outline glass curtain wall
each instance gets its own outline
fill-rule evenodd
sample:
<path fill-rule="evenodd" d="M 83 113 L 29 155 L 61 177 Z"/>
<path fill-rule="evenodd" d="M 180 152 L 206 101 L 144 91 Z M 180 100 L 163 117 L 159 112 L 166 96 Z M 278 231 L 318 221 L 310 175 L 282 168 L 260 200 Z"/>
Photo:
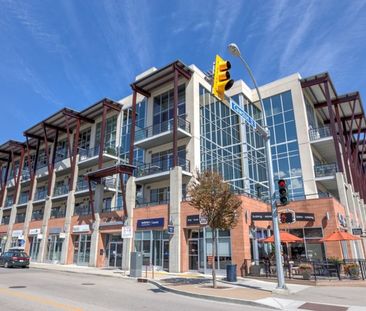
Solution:
<path fill-rule="evenodd" d="M 209 91 L 200 85 L 200 137 L 201 165 L 201 171 L 210 170 L 217 171 L 225 180 L 229 182 L 234 190 L 244 191 L 244 186 L 242 162 L 242 145 L 240 135 L 240 128 L 239 117 L 229 107 L 212 96 Z"/>
<path fill-rule="evenodd" d="M 116 133 L 117 115 L 114 115 L 106 120 L 105 135 L 104 143 L 104 147 L 110 154 L 114 154 L 116 146 Z M 100 122 L 96 125 L 95 146 L 99 148 L 101 136 L 101 127 L 102 123 Z"/>
<path fill-rule="evenodd" d="M 304 199 L 304 194 L 303 179 L 300 160 L 296 129 L 291 91 L 289 91 L 267 98 L 263 100 L 266 112 L 267 122 L 270 131 L 271 139 L 271 147 L 273 163 L 273 167 L 275 182 L 279 179 L 284 178 L 287 182 L 289 194 L 289 199 L 298 200 Z"/>

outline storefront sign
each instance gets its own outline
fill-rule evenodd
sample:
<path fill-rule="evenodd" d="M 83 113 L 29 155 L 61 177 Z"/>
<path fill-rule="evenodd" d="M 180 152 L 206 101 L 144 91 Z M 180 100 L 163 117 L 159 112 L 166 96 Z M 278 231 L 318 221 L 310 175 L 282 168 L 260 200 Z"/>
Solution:
<path fill-rule="evenodd" d="M 23 230 L 14 230 L 12 233 L 12 237 L 19 237 L 23 235 Z"/>
<path fill-rule="evenodd" d="M 272 219 L 272 213 L 270 212 L 252 212 L 251 215 L 251 220 L 254 221 L 271 221 Z"/>
<path fill-rule="evenodd" d="M 163 227 L 164 225 L 164 218 L 155 218 L 153 219 L 148 219 L 138 220 L 137 223 L 137 228 L 157 227 Z"/>
<path fill-rule="evenodd" d="M 62 230 L 62 228 L 60 227 L 56 227 L 54 228 L 50 228 L 49 230 L 49 234 L 59 234 Z"/>
<path fill-rule="evenodd" d="M 200 219 L 199 215 L 189 215 L 188 217 L 187 215 L 186 224 L 187 226 L 194 225 L 199 225 L 200 223 Z"/>
<path fill-rule="evenodd" d="M 122 238 L 133 238 L 133 230 L 132 226 L 126 226 L 122 227 Z"/>
<path fill-rule="evenodd" d="M 167 232 L 169 235 L 173 235 L 174 233 L 174 226 L 172 225 L 168 225 L 168 229 Z"/>
<path fill-rule="evenodd" d="M 355 235 L 361 236 L 363 233 L 362 228 L 353 228 L 352 230 L 352 234 Z"/>
<path fill-rule="evenodd" d="M 315 221 L 315 215 L 312 213 L 297 213 L 295 214 L 296 220 L 297 221 Z"/>
<path fill-rule="evenodd" d="M 40 233 L 41 233 L 41 229 L 39 228 L 35 228 L 37 229 L 30 229 L 29 231 L 29 235 L 36 235 Z"/>
<path fill-rule="evenodd" d="M 86 232 L 90 231 L 90 229 L 89 225 L 85 224 L 86 225 L 77 225 L 73 226 L 73 233 Z"/>

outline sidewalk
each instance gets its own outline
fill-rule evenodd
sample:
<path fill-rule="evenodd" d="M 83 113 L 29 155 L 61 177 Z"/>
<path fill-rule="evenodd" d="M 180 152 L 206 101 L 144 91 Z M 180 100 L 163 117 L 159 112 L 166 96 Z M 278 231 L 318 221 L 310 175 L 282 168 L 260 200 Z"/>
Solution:
<path fill-rule="evenodd" d="M 165 291 L 196 298 L 247 305 L 256 306 L 263 310 L 268 309 L 290 310 L 353 311 L 366 311 L 365 302 L 360 298 L 365 296 L 358 293 L 359 289 L 364 291 L 364 287 L 351 287 L 346 283 L 346 287 L 311 286 L 295 284 L 287 284 L 289 291 L 289 295 L 281 295 L 273 293 L 276 287 L 276 283 L 263 280 L 240 278 L 234 283 L 230 283 L 219 277 L 217 290 L 212 288 L 212 280 L 210 275 L 204 275 L 196 273 L 177 273 L 175 274 L 162 271 L 154 271 L 153 276 L 151 271 L 147 271 L 147 281 L 152 284 Z M 128 276 L 128 272 L 115 269 L 87 267 L 72 265 L 61 265 L 38 263 L 31 263 L 30 267 L 33 268 L 65 272 L 86 274 L 110 277 L 117 277 L 130 280 L 137 280 Z M 143 271 L 142 278 L 146 280 L 146 271 Z M 339 290 L 338 296 L 335 296 L 334 289 Z M 341 297 L 341 293 L 345 293 L 345 297 Z M 348 306 L 345 304 L 353 304 L 353 306 Z M 348 294 L 345 292 L 349 290 Z"/>

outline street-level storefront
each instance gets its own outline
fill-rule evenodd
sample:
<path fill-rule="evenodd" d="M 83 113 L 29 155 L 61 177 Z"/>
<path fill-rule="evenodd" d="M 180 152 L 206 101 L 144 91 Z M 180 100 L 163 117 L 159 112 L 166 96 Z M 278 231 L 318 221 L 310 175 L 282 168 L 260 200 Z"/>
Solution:
<path fill-rule="evenodd" d="M 86 224 L 84 225 L 77 225 L 73 226 L 73 242 L 74 248 L 73 263 L 77 265 L 85 266 L 89 265 L 90 256 L 91 242 L 90 226 Z"/>
<path fill-rule="evenodd" d="M 5 250 L 6 245 L 7 237 L 6 233 L 0 233 L 0 253 L 4 252 Z"/>
<path fill-rule="evenodd" d="M 13 230 L 12 235 L 12 237 L 10 247 L 24 247 L 25 242 L 24 239 L 23 230 Z"/>
<path fill-rule="evenodd" d="M 106 253 L 105 260 L 105 266 L 112 268 L 121 268 L 122 266 L 123 243 L 123 240 L 121 236 L 121 232 L 116 232 L 118 233 L 105 234 L 105 243 L 106 247 L 105 249 Z"/>
<path fill-rule="evenodd" d="M 32 261 L 37 261 L 40 247 L 40 244 L 43 237 L 41 234 L 41 230 L 40 228 L 36 228 L 34 229 L 30 229 L 29 232 L 28 236 L 29 244 L 29 255 Z"/>
<path fill-rule="evenodd" d="M 55 228 L 50 228 L 49 231 L 47 242 L 47 250 L 45 262 L 59 263 L 61 259 L 62 247 L 64 240 L 64 236 L 62 232 L 62 228 L 57 227 Z"/>

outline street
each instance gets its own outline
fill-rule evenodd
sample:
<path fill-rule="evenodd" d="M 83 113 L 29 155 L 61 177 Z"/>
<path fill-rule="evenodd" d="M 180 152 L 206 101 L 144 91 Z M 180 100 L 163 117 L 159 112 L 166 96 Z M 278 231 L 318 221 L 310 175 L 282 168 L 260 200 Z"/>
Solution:
<path fill-rule="evenodd" d="M 177 311 L 182 310 L 243 310 L 243 306 L 196 299 L 164 292 L 149 284 L 138 283 L 134 280 L 60 272 L 42 270 L 38 269 L 8 269 L 0 268 L 0 310 L 23 311 L 57 311 L 61 310 L 78 311 L 123 310 L 171 310 Z M 261 310 L 258 308 L 245 306 L 245 310 Z"/>

